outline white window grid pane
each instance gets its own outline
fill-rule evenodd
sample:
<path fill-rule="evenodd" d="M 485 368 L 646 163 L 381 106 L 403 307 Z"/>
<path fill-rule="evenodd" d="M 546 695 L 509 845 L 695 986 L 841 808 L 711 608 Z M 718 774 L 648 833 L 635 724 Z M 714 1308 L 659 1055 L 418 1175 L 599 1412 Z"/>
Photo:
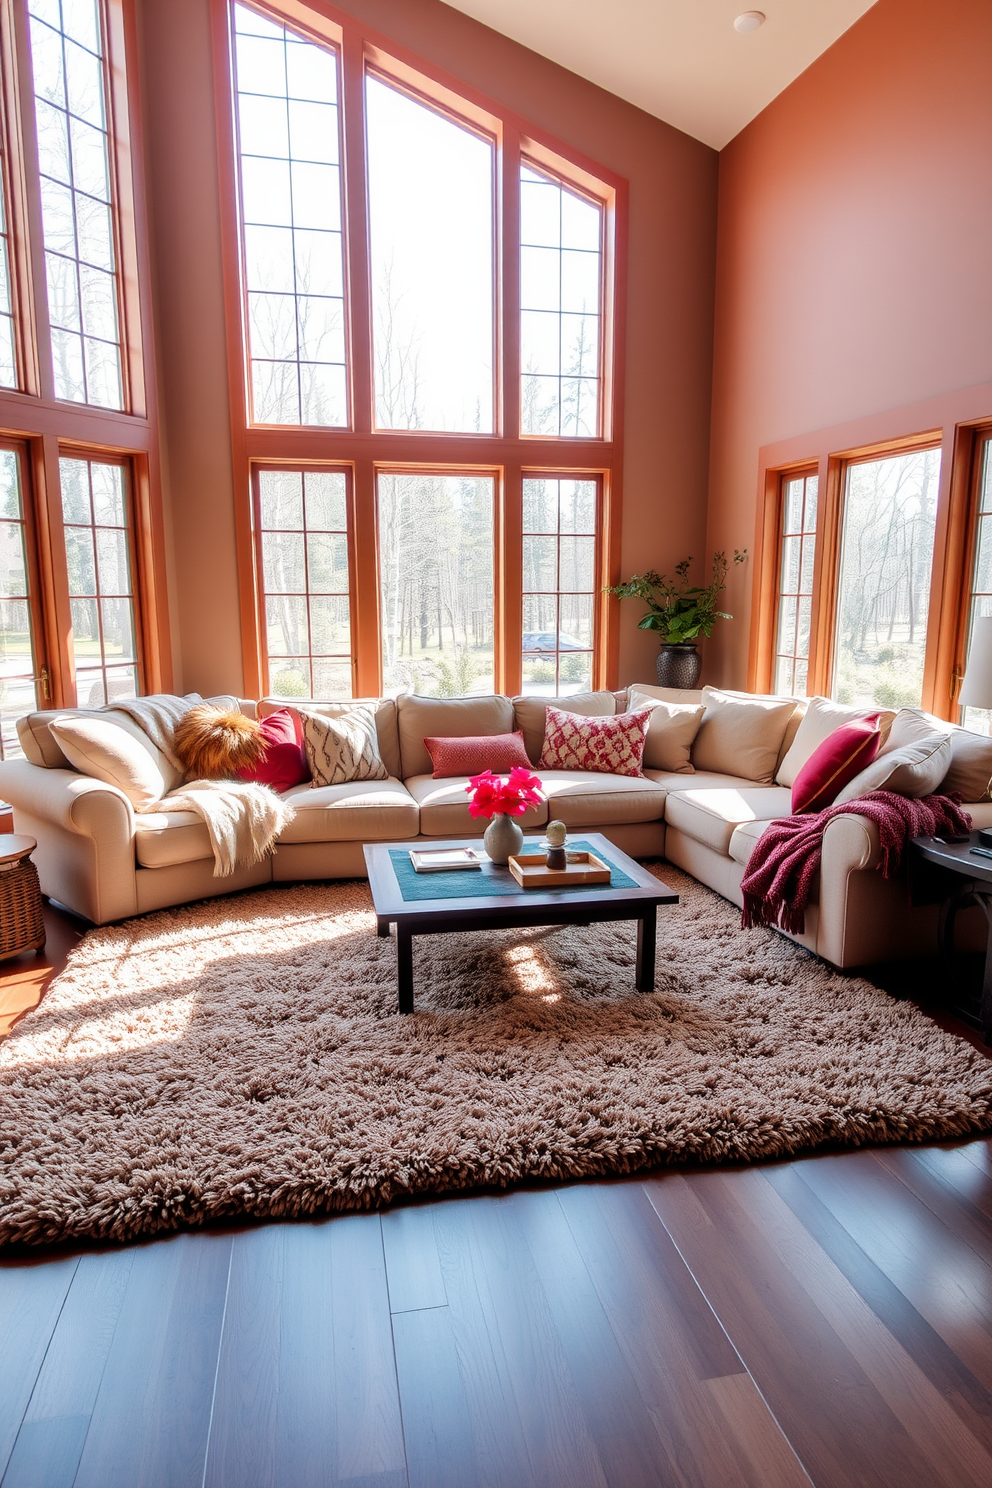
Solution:
<path fill-rule="evenodd" d="M 16 730 L 16 719 L 37 708 L 36 667 L 30 598 L 30 573 L 27 562 L 27 538 L 22 496 L 20 460 L 14 450 L 0 449 L 0 556 L 0 587 L 3 597 L 0 601 L 0 759 L 19 758 L 23 756 Z"/>
<path fill-rule="evenodd" d="M 0 147 L 0 386 L 15 388 L 19 385 L 16 359 L 11 278 L 11 257 L 8 227 L 9 213 L 6 198 L 6 159 Z M 0 757 L 2 757 L 2 741 L 0 741 Z"/>
<path fill-rule="evenodd" d="M 537 186 L 549 188 L 548 204 L 532 220 L 542 228 L 528 240 L 527 213 L 521 217 L 521 430 L 524 435 L 571 438 L 597 438 L 602 428 L 603 208 L 527 162 L 520 165 L 521 190 Z M 581 240 L 588 246 L 575 246 L 563 223 L 567 215 L 583 208 L 598 215 L 597 230 Z M 544 319 L 556 322 L 557 334 L 541 324 Z M 555 204 L 558 218 L 557 233 L 553 220 Z M 557 357 L 548 349 L 555 342 Z"/>
<path fill-rule="evenodd" d="M 970 652 L 974 623 L 977 618 L 992 615 L 992 438 L 987 438 L 984 443 L 981 456 L 973 562 L 965 658 L 965 663 Z M 960 708 L 960 722 L 968 729 L 988 735 L 992 733 L 992 710 L 969 707 Z"/>
<path fill-rule="evenodd" d="M 351 661 L 350 588 L 347 566 L 343 575 L 344 587 L 330 592 L 322 588 L 314 591 L 309 537 L 334 537 L 343 540 L 346 560 L 349 548 L 346 476 L 341 472 L 323 470 L 291 472 L 262 470 L 258 472 L 259 496 L 257 508 L 258 531 L 264 543 L 265 536 L 286 533 L 302 538 L 304 587 L 277 591 L 266 587 L 264 565 L 260 565 L 260 584 L 265 622 L 270 694 L 281 697 L 314 697 L 315 671 L 321 670 L 321 663 L 339 662 L 348 686 L 337 689 L 335 696 L 351 697 Z M 315 647 L 314 611 L 325 601 L 338 601 L 347 618 L 347 645 Z M 310 498 L 309 483 L 330 478 L 334 480 L 342 518 L 341 524 L 314 523 L 310 515 L 317 503 Z M 298 504 L 293 500 L 282 508 L 294 518 L 284 526 L 263 522 L 263 514 L 268 506 L 278 512 L 280 506 L 265 499 L 286 474 L 301 476 L 301 498 Z M 286 639 L 299 639 L 299 647 L 273 645 L 278 628 Z"/>
<path fill-rule="evenodd" d="M 68 557 L 78 541 L 90 545 L 97 561 L 85 570 L 86 583 L 74 583 L 70 566 L 70 602 L 87 608 L 93 637 L 85 641 L 76 636 L 74 662 L 76 672 L 77 706 L 85 707 L 136 695 L 139 685 L 136 621 L 126 479 L 123 467 L 89 459 L 61 457 L 60 474 L 63 491 L 63 531 Z M 130 643 L 118 648 L 104 621 L 113 612 L 119 616 L 119 629 L 128 635 Z M 88 520 L 77 500 L 70 510 L 71 520 L 66 520 L 66 492 L 82 492 L 88 504 Z M 104 579 L 114 571 L 125 582 L 107 585 Z M 112 564 L 100 560 L 114 550 L 120 559 Z M 115 494 L 108 506 L 105 493 L 108 487 Z M 106 518 L 108 513 L 120 513 L 120 521 Z"/>
<path fill-rule="evenodd" d="M 562 695 L 585 684 L 595 652 L 595 546 L 598 535 L 597 483 L 593 481 L 528 476 L 523 482 L 524 505 L 535 512 L 535 518 L 525 523 L 524 542 L 546 539 L 554 542 L 554 587 L 529 585 L 525 563 L 522 589 L 524 617 L 522 636 L 522 656 L 526 688 L 545 695 Z M 589 589 L 561 589 L 562 543 L 577 540 L 571 524 L 564 520 L 566 488 L 582 488 L 592 499 L 593 520 L 582 523 L 578 541 L 591 541 L 593 545 L 593 565 L 592 580 Z M 592 632 L 587 646 L 583 637 L 574 637 L 563 633 L 562 622 L 563 602 L 573 597 L 590 600 Z M 550 600 L 553 605 L 553 628 L 550 634 L 543 630 L 532 632 L 526 628 L 527 598 Z M 526 676 L 532 679 L 528 687 Z"/>
<path fill-rule="evenodd" d="M 249 303 L 247 329 L 253 422 L 345 428 L 349 423 L 344 328 L 342 213 L 336 48 L 315 43 L 236 2 L 234 72 L 238 122 L 238 157 L 245 288 Z M 320 144 L 313 130 L 322 130 Z"/>
<path fill-rule="evenodd" d="M 811 474 L 785 477 L 782 490 L 780 539 L 781 547 L 776 606 L 776 637 L 774 657 L 774 691 L 800 696 L 806 696 L 806 678 L 809 655 L 811 604 L 815 551 L 818 474 Z"/>
<path fill-rule="evenodd" d="M 102 23 L 72 35 L 59 17 L 60 7 L 31 0 L 29 10 L 37 121 L 41 140 L 44 120 L 50 119 L 64 142 L 62 157 L 40 148 L 39 158 L 55 395 L 61 399 L 119 410 L 124 406 L 117 270 L 114 241 L 109 139 L 106 107 Z M 98 307 L 91 294 L 82 294 L 81 275 L 105 274 L 113 288 Z"/>

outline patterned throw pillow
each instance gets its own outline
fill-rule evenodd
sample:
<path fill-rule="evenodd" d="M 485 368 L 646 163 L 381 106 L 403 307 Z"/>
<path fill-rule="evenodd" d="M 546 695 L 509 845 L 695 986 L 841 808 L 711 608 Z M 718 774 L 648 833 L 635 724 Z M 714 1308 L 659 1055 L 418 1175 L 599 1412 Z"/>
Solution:
<path fill-rule="evenodd" d="M 320 713 L 300 712 L 303 728 L 303 739 L 314 787 L 337 785 L 354 781 L 388 779 L 388 772 L 379 754 L 374 707 L 359 705 L 335 717 Z"/>
<path fill-rule="evenodd" d="M 573 770 L 640 777 L 643 773 L 641 766 L 650 713 L 648 709 L 613 716 L 595 717 L 579 716 L 548 705 L 544 743 L 538 769 Z"/>

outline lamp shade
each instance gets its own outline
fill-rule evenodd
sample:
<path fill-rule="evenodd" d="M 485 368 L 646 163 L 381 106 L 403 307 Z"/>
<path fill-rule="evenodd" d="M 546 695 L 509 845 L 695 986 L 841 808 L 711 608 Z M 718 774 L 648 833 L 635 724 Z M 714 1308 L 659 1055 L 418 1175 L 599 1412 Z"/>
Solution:
<path fill-rule="evenodd" d="M 958 701 L 960 705 L 992 710 L 992 616 L 980 616 L 974 620 L 966 669 Z"/>

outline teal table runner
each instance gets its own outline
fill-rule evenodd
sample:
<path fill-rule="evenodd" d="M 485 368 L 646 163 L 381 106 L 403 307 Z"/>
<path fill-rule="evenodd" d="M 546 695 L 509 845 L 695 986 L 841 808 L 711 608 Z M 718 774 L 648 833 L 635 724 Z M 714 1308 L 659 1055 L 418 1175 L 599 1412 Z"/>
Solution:
<path fill-rule="evenodd" d="M 486 863 L 479 869 L 457 870 L 446 872 L 417 873 L 410 860 L 409 849 L 391 849 L 389 854 L 402 896 L 405 901 L 423 901 L 433 899 L 492 897 L 511 894 L 527 895 L 534 892 L 523 889 L 512 876 L 509 869 Z M 613 863 L 606 852 L 584 840 L 568 840 L 568 851 L 592 851 L 611 867 L 610 884 L 595 884 L 596 889 L 637 887 L 636 882 Z M 529 853 L 539 851 L 541 838 L 525 840 L 522 852 Z M 573 894 L 591 886 L 576 885 L 554 890 L 568 895 Z M 429 850 L 430 843 L 420 842 L 416 844 L 417 850 Z"/>

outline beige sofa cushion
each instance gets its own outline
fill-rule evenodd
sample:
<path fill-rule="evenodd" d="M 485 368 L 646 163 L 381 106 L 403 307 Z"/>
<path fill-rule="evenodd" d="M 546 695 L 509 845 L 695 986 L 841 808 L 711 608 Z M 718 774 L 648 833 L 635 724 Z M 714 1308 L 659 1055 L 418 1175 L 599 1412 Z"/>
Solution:
<path fill-rule="evenodd" d="M 602 774 L 591 772 L 545 770 L 541 772 L 542 787 L 548 799 L 548 818 L 562 820 L 571 829 L 660 821 L 664 818 L 666 790 L 645 778 Z"/>
<path fill-rule="evenodd" d="M 213 853 L 206 825 L 196 813 L 185 811 L 165 811 L 140 815 L 135 818 L 135 853 L 138 864 L 145 868 L 162 868 L 206 858 L 213 860 Z"/>
<path fill-rule="evenodd" d="M 951 760 L 947 773 L 938 788 L 940 793 L 959 793 L 965 803 L 988 801 L 992 795 L 992 739 L 955 726 L 951 732 Z"/>
<path fill-rule="evenodd" d="M 789 725 L 793 722 L 798 707 L 795 699 L 764 696 L 738 695 L 708 687 L 702 690 L 706 710 L 691 752 L 692 763 L 697 770 L 732 773 L 763 783 L 772 784 Z"/>
<path fill-rule="evenodd" d="M 692 704 L 696 705 L 703 702 L 703 691 L 699 689 L 686 689 L 666 688 L 650 683 L 639 683 L 631 683 L 627 690 L 628 697 L 634 691 L 669 703 L 682 704 Z"/>
<path fill-rule="evenodd" d="M 886 741 L 874 762 L 853 779 L 836 797 L 834 805 L 846 803 L 875 790 L 887 789 L 913 798 L 921 798 L 934 792 L 946 775 L 952 759 L 951 726 L 933 718 L 919 709 L 905 707 L 897 713 Z"/>
<path fill-rule="evenodd" d="M 730 857 L 745 868 L 756 843 L 770 823 L 763 820 L 753 820 L 739 823 L 732 832 L 728 849 Z"/>
<path fill-rule="evenodd" d="M 705 712 L 704 704 L 674 703 L 655 698 L 632 686 L 628 695 L 628 707 L 632 712 L 645 707 L 651 709 L 643 757 L 643 767 L 678 773 L 693 773 L 690 751 Z"/>
<path fill-rule="evenodd" d="M 481 836 L 488 825 L 488 819 L 472 817 L 468 813 L 469 798 L 465 789 L 468 782 L 468 776 L 436 778 L 424 774 L 408 778 L 405 785 L 420 808 L 420 829 L 423 835 L 456 837 Z M 545 826 L 548 819 L 548 805 L 543 799 L 538 806 L 530 807 L 523 816 L 514 818 L 525 832 Z"/>
<path fill-rule="evenodd" d="M 92 712 L 71 717 L 61 715 L 50 723 L 48 731 L 72 767 L 83 774 L 119 788 L 137 810 L 159 801 L 180 778 L 180 774 L 145 734 L 136 725 L 133 732 L 123 727 L 109 715 Z"/>
<path fill-rule="evenodd" d="M 779 785 L 791 787 L 795 782 L 799 772 L 819 746 L 841 725 L 850 721 L 863 718 L 875 712 L 879 713 L 883 744 L 896 715 L 894 710 L 847 707 L 822 697 L 814 697 L 808 700 L 791 745 L 779 765 L 775 778 Z"/>
<path fill-rule="evenodd" d="M 426 737 L 460 737 L 510 733 L 514 730 L 512 701 L 502 694 L 459 698 L 434 698 L 402 693 L 396 700 L 402 779 L 433 772 L 433 763 L 424 743 Z"/>
<path fill-rule="evenodd" d="M 564 711 L 587 717 L 613 716 L 617 711 L 617 697 L 611 692 L 603 691 L 574 694 L 562 697 L 546 697 L 518 696 L 513 699 L 515 728 L 523 731 L 525 748 L 532 763 L 536 766 L 540 759 L 544 742 L 547 706 L 553 706 Z"/>
<path fill-rule="evenodd" d="M 280 699 L 269 696 L 260 700 L 257 706 L 259 719 L 263 719 L 278 710 L 287 708 L 298 717 L 301 711 L 323 713 L 331 717 L 339 717 L 357 705 L 374 706 L 379 753 L 389 775 L 398 778 L 402 777 L 397 721 L 396 703 L 394 699 L 363 698 L 348 700 Z"/>
<path fill-rule="evenodd" d="M 348 782 L 331 786 L 314 787 L 301 785 L 285 793 L 284 798 L 293 805 L 296 815 L 279 836 L 279 844 L 354 841 L 379 841 L 400 840 L 417 836 L 419 828 L 419 811 L 416 802 L 401 780 L 392 778 Z"/>
<path fill-rule="evenodd" d="M 147 736 L 134 719 L 120 710 L 84 709 L 77 708 L 37 711 L 23 716 L 16 721 L 18 738 L 26 759 L 31 763 L 44 768 L 64 769 L 73 767 L 51 732 L 51 723 L 59 719 L 99 717 L 108 718 L 133 735 L 150 743 Z M 238 709 L 254 717 L 256 705 L 252 701 L 238 699 L 232 695 L 220 695 L 203 700 L 198 693 L 186 694 L 186 700 L 192 705 L 205 702 L 224 708 Z M 182 774 L 167 762 L 167 770 L 175 773 L 177 784 Z"/>
<path fill-rule="evenodd" d="M 668 793 L 666 807 L 666 821 L 689 836 L 723 854 L 728 854 L 734 830 L 743 822 L 766 821 L 789 816 L 791 812 L 791 794 L 788 788 L 776 786 L 765 787 L 721 788 L 694 788 Z"/>

